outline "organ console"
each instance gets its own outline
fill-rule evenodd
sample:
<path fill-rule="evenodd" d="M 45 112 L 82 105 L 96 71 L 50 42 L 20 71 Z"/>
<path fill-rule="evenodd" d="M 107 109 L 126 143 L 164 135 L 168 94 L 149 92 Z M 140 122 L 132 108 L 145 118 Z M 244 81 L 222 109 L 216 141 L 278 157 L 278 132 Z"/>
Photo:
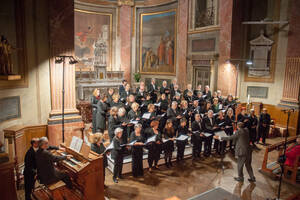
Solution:
<path fill-rule="evenodd" d="M 83 143 L 80 152 L 79 152 L 67 145 L 63 144 L 60 145 L 66 150 L 57 150 L 52 153 L 59 155 L 72 155 L 73 158 L 66 160 L 57 163 L 57 168 L 64 171 L 68 173 L 72 181 L 73 185 L 73 189 L 71 190 L 66 188 L 63 184 L 60 188 L 59 184 L 42 187 L 34 192 L 35 198 L 40 200 L 53 199 L 61 199 L 100 200 L 104 200 L 104 188 L 103 165 L 103 157 L 96 153 L 90 151 L 90 147 Z"/>

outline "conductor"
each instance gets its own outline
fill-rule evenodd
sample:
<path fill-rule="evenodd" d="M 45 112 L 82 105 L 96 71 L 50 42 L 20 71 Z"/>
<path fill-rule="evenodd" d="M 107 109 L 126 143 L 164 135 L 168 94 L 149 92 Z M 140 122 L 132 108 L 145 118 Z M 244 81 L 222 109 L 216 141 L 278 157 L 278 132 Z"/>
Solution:
<path fill-rule="evenodd" d="M 252 148 L 250 145 L 250 138 L 248 129 L 244 128 L 243 129 L 244 125 L 243 122 L 238 122 L 237 125 L 237 129 L 238 129 L 235 134 L 231 136 L 221 137 L 221 138 L 217 135 L 214 136 L 215 139 L 226 140 L 226 141 L 231 140 L 236 140 L 235 155 L 237 157 L 237 161 L 238 177 L 233 178 L 237 181 L 242 182 L 244 181 L 243 168 L 245 164 L 248 173 L 250 177 L 248 180 L 250 182 L 254 182 L 256 181 L 251 164 L 252 160 Z"/>

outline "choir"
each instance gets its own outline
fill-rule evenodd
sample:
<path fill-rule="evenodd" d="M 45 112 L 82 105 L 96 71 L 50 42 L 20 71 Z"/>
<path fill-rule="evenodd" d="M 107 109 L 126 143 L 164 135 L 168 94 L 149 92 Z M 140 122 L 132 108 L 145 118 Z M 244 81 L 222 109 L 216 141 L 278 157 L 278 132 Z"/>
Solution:
<path fill-rule="evenodd" d="M 115 93 L 113 89 L 109 89 L 107 94 L 100 94 L 99 90 L 95 90 L 91 99 L 93 111 L 93 132 L 103 132 L 106 128 L 106 121 L 108 118 L 108 134 L 113 147 L 111 151 L 111 156 L 114 161 L 113 181 L 117 183 L 121 175 L 124 155 L 132 154 L 132 173 L 134 177 L 143 176 L 143 158 L 144 152 L 148 152 L 148 158 L 149 172 L 158 169 L 158 162 L 162 153 L 164 153 L 165 164 L 168 168 L 172 166 L 172 155 L 175 149 L 177 149 L 176 162 L 182 162 L 186 146 L 189 142 L 193 145 L 192 150 L 192 156 L 194 160 L 201 158 L 202 146 L 204 145 L 203 157 L 210 157 L 213 148 L 216 155 L 223 156 L 228 146 L 231 151 L 235 149 L 232 141 L 220 141 L 214 137 L 215 133 L 219 131 L 223 131 L 229 136 L 233 135 L 236 124 L 238 122 L 243 122 L 250 132 L 252 145 L 258 140 L 256 130 L 259 123 L 253 110 L 249 116 L 246 114 L 245 109 L 237 116 L 237 121 L 235 115 L 236 103 L 231 94 L 225 98 L 222 97 L 221 91 L 211 92 L 209 86 L 205 86 L 203 92 L 200 84 L 194 91 L 189 83 L 186 89 L 181 93 L 176 78 L 168 88 L 166 81 L 163 81 L 162 86 L 158 87 L 154 79 L 152 79 L 146 90 L 145 82 L 141 82 L 137 90 L 133 92 L 125 79 L 119 89 L 119 93 Z M 262 121 L 261 129 L 264 130 L 268 128 L 270 122 L 264 119 L 270 116 L 265 112 Z M 264 131 L 260 135 L 265 136 Z"/>

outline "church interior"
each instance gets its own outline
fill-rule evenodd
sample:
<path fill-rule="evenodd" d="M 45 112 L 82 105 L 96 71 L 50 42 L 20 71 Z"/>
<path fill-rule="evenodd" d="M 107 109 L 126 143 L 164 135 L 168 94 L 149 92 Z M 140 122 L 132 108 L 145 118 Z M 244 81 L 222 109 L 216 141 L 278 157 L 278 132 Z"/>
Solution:
<path fill-rule="evenodd" d="M 146 200 L 150 199 L 177 200 L 189 199 L 194 200 L 300 200 L 300 125 L 299 121 L 300 65 L 300 0 L 50 0 L 7 0 L 1 2 L 0 15 L 0 199 L 7 200 Z"/>

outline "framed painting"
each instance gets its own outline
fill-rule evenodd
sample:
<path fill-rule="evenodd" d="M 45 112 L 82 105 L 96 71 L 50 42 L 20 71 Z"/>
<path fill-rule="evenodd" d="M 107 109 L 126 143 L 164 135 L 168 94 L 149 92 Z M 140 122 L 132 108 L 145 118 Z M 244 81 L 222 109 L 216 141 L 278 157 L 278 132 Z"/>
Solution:
<path fill-rule="evenodd" d="M 177 30 L 176 23 L 177 14 L 175 9 L 165 11 L 149 13 L 140 13 L 140 38 L 139 61 L 140 59 L 139 68 L 141 74 L 159 74 L 176 75 L 176 34 Z"/>
<path fill-rule="evenodd" d="M 28 87 L 28 78 L 26 50 L 25 20 L 24 7 L 24 1 L 20 0 L 12 0 L 10 1 L 3 1 L 1 4 L 0 11 L 1 15 L 0 20 L 0 26 L 4 28 L 0 28 L 0 89 L 16 88 L 21 87 Z"/>
<path fill-rule="evenodd" d="M 112 61 L 111 63 L 112 55 L 112 14 L 85 10 L 75 9 L 75 45 L 75 56 L 79 62 L 76 66 L 76 70 L 88 71 L 92 70 L 93 71 L 98 67 L 106 67 L 107 70 L 111 69 Z"/>

